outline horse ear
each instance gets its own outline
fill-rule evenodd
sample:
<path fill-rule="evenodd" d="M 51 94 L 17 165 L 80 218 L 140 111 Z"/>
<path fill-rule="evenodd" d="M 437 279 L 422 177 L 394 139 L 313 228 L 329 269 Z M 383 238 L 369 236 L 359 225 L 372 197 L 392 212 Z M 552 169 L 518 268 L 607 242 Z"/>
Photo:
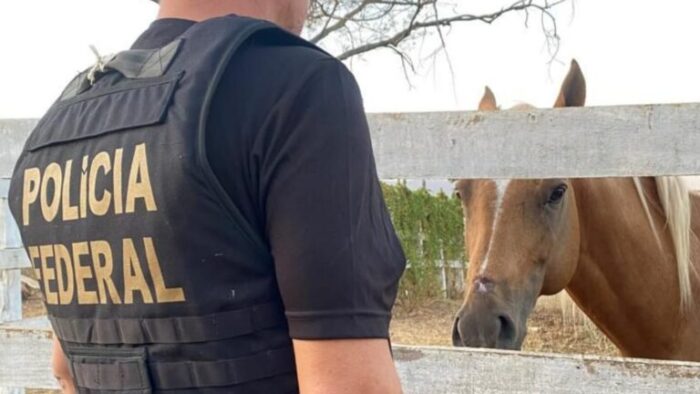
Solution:
<path fill-rule="evenodd" d="M 586 95 L 586 82 L 579 65 L 575 59 L 571 63 L 570 69 L 562 84 L 560 92 L 554 105 L 555 108 L 562 107 L 577 107 L 585 105 Z"/>
<path fill-rule="evenodd" d="M 486 85 L 484 94 L 479 104 L 478 111 L 493 111 L 497 110 L 497 106 L 495 97 L 493 93 L 490 88 Z"/>

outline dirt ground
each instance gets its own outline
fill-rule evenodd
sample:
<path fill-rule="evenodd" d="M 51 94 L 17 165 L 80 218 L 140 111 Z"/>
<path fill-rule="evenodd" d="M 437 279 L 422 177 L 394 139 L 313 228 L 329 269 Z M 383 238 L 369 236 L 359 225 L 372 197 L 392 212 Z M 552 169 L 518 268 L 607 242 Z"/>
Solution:
<path fill-rule="evenodd" d="M 579 312 L 573 312 L 576 308 L 563 296 L 541 298 L 528 322 L 528 332 L 522 350 L 537 352 L 559 353 L 592 354 L 614 356 L 618 355 L 617 349 L 598 329 Z M 439 346 L 451 346 L 452 320 L 461 303 L 457 301 L 441 300 L 427 303 L 410 311 L 399 306 L 395 309 L 391 329 L 392 342 L 399 344 Z M 23 311 L 26 318 L 45 314 L 45 308 L 37 295 L 25 299 Z"/>
<path fill-rule="evenodd" d="M 524 351 L 555 353 L 593 354 L 611 356 L 619 355 L 617 349 L 596 327 L 579 312 L 571 312 L 575 307 L 565 300 L 562 308 L 560 297 L 548 297 L 540 300 L 528 322 L 528 332 L 523 347 Z M 392 341 L 397 344 L 441 346 L 452 346 L 451 341 L 452 320 L 461 303 L 457 301 L 440 300 L 428 303 L 409 312 L 399 307 L 395 310 L 391 328 Z"/>
<path fill-rule="evenodd" d="M 42 301 L 38 293 L 34 293 L 30 296 L 24 296 L 23 303 L 23 307 L 22 316 L 25 318 L 29 318 L 41 316 L 46 314 L 46 310 Z"/>

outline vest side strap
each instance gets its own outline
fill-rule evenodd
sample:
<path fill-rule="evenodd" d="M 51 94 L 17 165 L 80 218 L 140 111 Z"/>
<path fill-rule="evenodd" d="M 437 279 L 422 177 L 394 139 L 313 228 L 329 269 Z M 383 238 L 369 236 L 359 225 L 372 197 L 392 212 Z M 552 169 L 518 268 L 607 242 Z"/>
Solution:
<path fill-rule="evenodd" d="M 162 390 L 225 386 L 230 386 L 289 373 L 293 373 L 295 369 L 294 353 L 291 347 L 286 347 L 263 352 L 250 356 L 220 361 L 178 362 L 150 364 L 150 369 L 152 382 L 154 387 Z"/>
<path fill-rule="evenodd" d="M 145 359 L 110 357 L 107 352 L 101 357 L 74 358 L 71 362 L 71 368 L 78 387 L 90 390 L 129 392 L 149 392 L 153 390 L 170 390 L 232 386 L 294 372 L 295 368 L 294 355 L 291 347 L 284 347 L 234 359 L 211 361 L 149 362 Z"/>
<path fill-rule="evenodd" d="M 55 332 L 62 341 L 84 344 L 111 345 L 123 344 L 130 345 L 159 344 L 177 344 L 207 342 L 232 338 L 284 325 L 286 321 L 282 308 L 274 302 L 243 309 L 230 311 L 201 316 L 186 316 L 163 318 L 127 318 L 105 319 L 71 318 L 49 317 Z"/>

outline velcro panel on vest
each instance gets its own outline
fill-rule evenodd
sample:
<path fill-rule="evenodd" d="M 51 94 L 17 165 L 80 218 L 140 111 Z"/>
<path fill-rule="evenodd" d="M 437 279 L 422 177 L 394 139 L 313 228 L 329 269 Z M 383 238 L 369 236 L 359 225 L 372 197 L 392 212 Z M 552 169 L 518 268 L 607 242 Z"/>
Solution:
<path fill-rule="evenodd" d="M 89 69 L 81 73 L 75 78 L 71 82 L 64 90 L 59 101 L 67 100 L 84 93 L 92 87 L 92 83 L 89 79 L 89 76 L 92 72 L 98 78 L 102 75 L 113 70 L 118 72 L 127 78 L 134 79 L 154 78 L 164 75 L 170 65 L 174 59 L 176 54 L 182 43 L 182 39 L 177 39 L 166 46 L 162 48 L 151 49 L 147 50 L 141 49 L 123 51 L 116 55 L 105 65 L 103 70 Z"/>
<path fill-rule="evenodd" d="M 257 380 L 295 372 L 295 366 L 294 355 L 291 346 L 262 352 L 251 356 L 228 360 L 216 361 L 155 363 L 150 366 L 151 377 L 154 387 L 162 390 L 204 387 L 231 386 Z"/>
<path fill-rule="evenodd" d="M 151 49 L 137 49 L 124 51 L 119 53 L 105 65 L 105 69 L 112 69 L 117 71 L 126 77 L 132 79 L 152 78 L 162 76 L 173 61 L 183 41 L 182 39 L 177 39 L 163 48 Z"/>
<path fill-rule="evenodd" d="M 160 390 L 172 390 L 194 388 L 219 387 L 233 386 L 257 380 L 295 372 L 295 365 L 292 347 L 284 347 L 263 352 L 250 356 L 227 360 L 211 361 L 194 361 L 146 363 L 144 357 L 112 357 L 106 354 L 99 356 L 74 356 L 71 361 L 71 366 L 76 385 L 82 389 L 136 393 L 149 392 L 152 388 Z"/>
<path fill-rule="evenodd" d="M 164 121 L 176 87 L 182 74 L 155 79 L 128 81 L 114 88 L 87 93 L 56 105 L 43 118 L 37 128 L 50 127 L 52 132 L 32 133 L 27 143 L 27 150 L 34 151 L 45 147 L 99 136 L 112 132 L 158 124 Z M 110 114 L 106 116 L 83 116 L 83 114 L 97 114 Z M 132 103 L 126 107 L 124 103 Z"/>
<path fill-rule="evenodd" d="M 70 358 L 70 368 L 76 384 L 81 390 L 114 391 L 133 394 L 151 392 L 151 385 L 150 376 L 146 362 L 146 354 L 143 348 L 135 349 L 112 349 L 108 352 L 89 349 L 74 351 Z"/>
<path fill-rule="evenodd" d="M 147 344 L 172 344 L 206 342 L 227 339 L 281 326 L 285 323 L 284 313 L 278 303 L 268 303 L 249 308 L 212 314 L 203 316 L 188 316 L 161 318 L 81 319 L 50 317 L 52 325 L 57 336 L 64 341 L 86 344 L 113 345 L 118 344 L 134 345 Z"/>

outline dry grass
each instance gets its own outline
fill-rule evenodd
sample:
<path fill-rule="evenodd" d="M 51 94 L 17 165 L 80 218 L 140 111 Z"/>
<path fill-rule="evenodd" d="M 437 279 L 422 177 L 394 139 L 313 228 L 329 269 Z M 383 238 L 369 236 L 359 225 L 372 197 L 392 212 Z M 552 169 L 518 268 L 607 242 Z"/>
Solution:
<path fill-rule="evenodd" d="M 570 308 L 576 308 L 564 299 L 564 309 L 560 297 L 548 297 L 540 300 L 528 322 L 528 334 L 523 345 L 525 351 L 557 353 L 592 354 L 614 356 L 619 354 L 614 345 L 580 312 L 572 313 Z M 441 300 L 427 303 L 410 311 L 396 308 L 391 328 L 392 342 L 401 344 L 439 346 L 451 346 L 451 334 L 453 317 L 462 302 Z"/>
<path fill-rule="evenodd" d="M 23 299 L 22 312 L 22 316 L 25 318 L 29 318 L 38 317 L 47 314 L 45 306 L 40 297 L 39 293 L 34 293 L 30 297 Z"/>

